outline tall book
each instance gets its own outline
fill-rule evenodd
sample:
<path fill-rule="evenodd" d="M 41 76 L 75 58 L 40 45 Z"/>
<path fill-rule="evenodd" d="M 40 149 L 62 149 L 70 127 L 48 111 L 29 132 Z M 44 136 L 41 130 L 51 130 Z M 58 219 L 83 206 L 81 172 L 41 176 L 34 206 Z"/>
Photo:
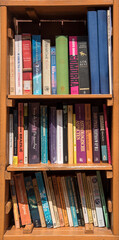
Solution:
<path fill-rule="evenodd" d="M 31 217 L 34 225 L 34 227 L 41 227 L 40 217 L 39 215 L 37 203 L 36 199 L 33 185 L 31 176 L 26 177 L 24 178 L 26 191 L 27 193 L 28 202 L 30 210 Z"/>
<path fill-rule="evenodd" d="M 112 94 L 113 88 L 113 68 L 112 53 L 112 22 L 111 11 L 111 7 L 109 7 L 109 9 L 107 11 L 107 27 L 108 43 L 108 56 L 109 72 L 109 93 Z"/>
<path fill-rule="evenodd" d="M 63 163 L 68 163 L 68 130 L 67 132 L 68 128 L 68 109 L 67 105 L 63 105 Z"/>
<path fill-rule="evenodd" d="M 108 59 L 108 47 L 107 24 L 107 10 L 97 10 L 97 15 L 98 33 L 98 39 L 99 57 L 99 66 L 100 84 L 100 93 L 103 94 L 108 94 L 109 92 L 109 82 Z"/>
<path fill-rule="evenodd" d="M 43 93 L 44 95 L 48 95 L 51 94 L 51 70 L 50 59 L 51 61 L 50 56 L 50 40 L 48 39 L 43 39 L 42 42 L 42 58 L 43 74 Z"/>
<path fill-rule="evenodd" d="M 89 94 L 90 92 L 90 83 L 89 70 L 88 53 L 88 37 L 86 36 L 78 36 L 78 40 L 77 38 L 78 44 L 78 59 L 79 75 L 79 94 Z"/>
<path fill-rule="evenodd" d="M 93 158 L 92 145 L 92 133 L 91 118 L 91 105 L 89 104 L 85 104 L 85 127 L 86 131 L 85 129 L 86 133 L 86 149 L 87 163 L 91 163 L 93 162 Z"/>
<path fill-rule="evenodd" d="M 58 109 L 56 110 L 57 118 L 57 163 L 59 164 L 63 164 L 63 111 L 62 109 Z"/>
<path fill-rule="evenodd" d="M 22 48 L 23 64 L 23 94 L 28 95 L 32 94 L 32 65 L 31 48 L 31 34 L 24 34 L 26 33 L 22 34 Z"/>
<path fill-rule="evenodd" d="M 9 116 L 9 164 L 13 164 L 13 113 L 10 113 Z"/>
<path fill-rule="evenodd" d="M 76 149 L 76 114 L 73 114 L 73 154 L 74 164 L 78 163 L 77 162 Z"/>
<path fill-rule="evenodd" d="M 52 163 L 56 163 L 57 159 L 57 154 L 56 139 L 56 107 L 50 107 L 49 116 L 49 145 L 50 161 Z"/>
<path fill-rule="evenodd" d="M 100 161 L 100 147 L 99 132 L 99 118 L 98 113 L 99 115 L 99 110 L 98 106 L 92 106 L 92 123 L 93 139 L 93 162 L 95 163 L 99 163 Z"/>
<path fill-rule="evenodd" d="M 20 219 L 18 206 L 16 193 L 14 179 L 11 179 L 10 182 L 10 186 L 12 201 L 13 208 L 14 218 L 15 226 L 17 229 L 20 228 Z"/>
<path fill-rule="evenodd" d="M 73 164 L 74 163 L 73 158 L 73 105 L 68 105 L 68 162 L 69 164 Z"/>
<path fill-rule="evenodd" d="M 10 95 L 15 95 L 15 39 L 10 39 Z"/>
<path fill-rule="evenodd" d="M 43 180 L 42 173 L 40 172 L 36 172 L 35 174 L 37 181 L 39 191 L 41 199 L 43 209 L 46 223 L 47 227 L 49 228 L 53 227 L 53 225 L 50 211 L 48 201 L 46 192 Z"/>
<path fill-rule="evenodd" d="M 111 155 L 110 146 L 109 133 L 108 125 L 107 118 L 107 111 L 106 106 L 104 103 L 103 105 L 104 118 L 105 124 L 106 135 L 107 149 L 108 159 L 108 163 L 111 164 Z"/>
<path fill-rule="evenodd" d="M 41 131 L 41 163 L 48 163 L 48 136 L 47 121 L 48 121 L 47 118 L 47 106 L 43 105 L 45 106 L 40 106 L 40 115 Z"/>
<path fill-rule="evenodd" d="M 32 164 L 39 163 L 40 161 L 40 143 L 39 130 L 40 132 L 39 127 L 40 129 L 39 124 L 39 114 L 40 108 L 39 110 L 40 106 L 39 103 L 31 102 L 33 103 L 29 103 L 29 129 L 28 136 L 29 142 L 28 140 L 29 144 L 28 142 L 29 148 L 28 147 L 29 151 L 29 163 Z"/>
<path fill-rule="evenodd" d="M 56 68 L 57 84 L 57 94 L 69 94 L 69 80 L 68 63 L 68 38 L 69 37 L 61 35 L 63 36 L 56 36 Z"/>
<path fill-rule="evenodd" d="M 102 162 L 107 162 L 108 160 L 107 151 L 106 136 L 105 124 L 104 119 L 104 114 L 103 113 L 99 113 L 99 117 L 100 129 L 100 138 L 101 152 L 101 158 Z"/>
<path fill-rule="evenodd" d="M 78 58 L 77 43 L 77 36 L 69 36 L 69 61 L 70 73 L 69 71 L 70 79 L 70 93 L 73 94 L 79 94 L 79 81 L 78 66 Z"/>
<path fill-rule="evenodd" d="M 23 109 L 23 103 L 18 103 L 18 164 L 23 164 L 24 162 L 24 131 L 23 118 L 24 114 L 23 116 L 24 107 Z"/>
<path fill-rule="evenodd" d="M 33 69 L 33 94 L 36 95 L 41 95 L 42 93 L 42 79 L 41 64 L 41 36 L 39 35 L 32 35 L 32 53 Z"/>
<path fill-rule="evenodd" d="M 31 219 L 29 207 L 28 202 L 25 186 L 24 180 L 23 173 L 19 173 L 19 174 L 14 175 L 15 184 L 17 196 L 19 208 L 21 220 L 21 224 L 24 225 L 31 224 Z"/>
<path fill-rule="evenodd" d="M 57 94 L 57 86 L 56 71 L 56 47 L 51 47 L 51 90 L 52 94 Z"/>
<path fill-rule="evenodd" d="M 100 93 L 100 89 L 99 68 L 99 60 L 98 43 L 98 37 L 97 20 L 97 12 L 95 11 L 88 11 L 87 15 L 88 33 L 89 52 L 89 59 L 90 71 L 91 89 L 91 93 L 94 94 L 98 94 Z"/>
<path fill-rule="evenodd" d="M 13 111 L 13 145 L 14 143 L 13 148 L 13 164 L 16 165 L 18 164 L 18 111 L 19 110 L 15 109 Z"/>
<path fill-rule="evenodd" d="M 15 89 L 16 95 L 22 95 L 23 93 L 23 85 L 22 70 L 22 35 L 15 35 L 15 87 L 16 87 Z"/>
<path fill-rule="evenodd" d="M 24 103 L 24 164 L 28 164 L 28 103 Z"/>

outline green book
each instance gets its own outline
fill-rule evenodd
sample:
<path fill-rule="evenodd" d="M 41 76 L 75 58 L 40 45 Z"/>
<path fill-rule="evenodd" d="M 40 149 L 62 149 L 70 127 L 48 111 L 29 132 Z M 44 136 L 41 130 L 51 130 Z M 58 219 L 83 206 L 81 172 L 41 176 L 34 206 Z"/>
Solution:
<path fill-rule="evenodd" d="M 109 217 L 108 218 L 108 213 L 107 209 L 106 204 L 104 193 L 102 182 L 100 172 L 98 171 L 96 171 L 98 182 L 98 183 L 100 194 L 102 204 L 104 216 L 105 222 L 107 228 L 110 228 Z"/>
<path fill-rule="evenodd" d="M 68 63 L 68 37 L 66 36 L 56 36 L 56 66 L 57 82 L 57 94 L 69 94 L 69 80 Z"/>

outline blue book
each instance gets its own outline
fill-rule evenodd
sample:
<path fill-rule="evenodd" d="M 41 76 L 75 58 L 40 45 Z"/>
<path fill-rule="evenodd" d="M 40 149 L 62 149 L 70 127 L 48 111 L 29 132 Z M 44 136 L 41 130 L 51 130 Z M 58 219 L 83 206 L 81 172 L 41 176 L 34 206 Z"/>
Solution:
<path fill-rule="evenodd" d="M 51 84 L 52 94 L 57 94 L 57 89 L 56 74 L 56 48 L 55 47 L 51 47 Z"/>
<path fill-rule="evenodd" d="M 80 226 L 78 224 L 78 222 L 76 210 L 74 199 L 72 186 L 71 183 L 71 178 L 69 177 L 65 177 L 66 181 L 66 184 L 68 195 L 70 205 L 71 211 L 73 222 L 74 227 Z"/>
<path fill-rule="evenodd" d="M 35 174 L 37 181 L 37 183 L 41 199 L 43 209 L 44 213 L 44 215 L 47 227 L 49 228 L 53 227 L 53 225 L 50 211 L 47 197 L 45 187 L 43 180 L 42 173 L 40 172 L 39 172 L 35 173 Z"/>
<path fill-rule="evenodd" d="M 36 95 L 41 95 L 42 93 L 42 81 L 41 66 L 41 36 L 39 35 L 32 35 L 32 53 L 33 69 L 33 94 Z"/>
<path fill-rule="evenodd" d="M 107 10 L 98 10 L 97 13 L 98 31 L 98 35 L 99 53 L 99 65 L 100 83 L 100 93 L 103 94 L 109 94 L 109 75 L 108 58 L 108 47 L 107 30 Z"/>
<path fill-rule="evenodd" d="M 30 210 L 31 216 L 34 226 L 35 227 L 41 227 L 41 223 L 39 214 L 38 209 L 37 203 L 34 190 L 31 176 L 27 177 L 24 178 L 26 191 L 27 192 L 28 202 Z"/>
<path fill-rule="evenodd" d="M 97 12 L 95 11 L 88 11 L 87 16 L 88 29 L 88 33 L 89 51 L 89 58 L 90 70 L 91 88 L 91 93 L 94 94 L 98 94 L 100 93 L 99 80 L 99 62 L 98 45 L 98 39 L 97 22 Z"/>
<path fill-rule="evenodd" d="M 48 137 L 47 122 L 47 106 L 40 106 L 40 110 L 41 122 L 40 120 L 41 124 L 41 163 L 48 163 Z"/>

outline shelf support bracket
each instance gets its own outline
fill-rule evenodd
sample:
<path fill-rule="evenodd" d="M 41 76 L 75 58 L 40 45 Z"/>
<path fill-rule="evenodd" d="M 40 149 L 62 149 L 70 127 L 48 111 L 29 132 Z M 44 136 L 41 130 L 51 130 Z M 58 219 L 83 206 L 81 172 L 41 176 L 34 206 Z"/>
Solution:
<path fill-rule="evenodd" d="M 106 171 L 106 178 L 108 179 L 112 179 L 113 177 L 113 172 L 111 171 Z"/>
<path fill-rule="evenodd" d="M 108 212 L 111 213 L 112 213 L 112 207 L 113 209 L 112 202 L 109 198 L 107 201 Z"/>
<path fill-rule="evenodd" d="M 5 208 L 5 213 L 8 215 L 11 210 L 12 206 L 12 201 L 10 200 L 6 203 Z"/>
<path fill-rule="evenodd" d="M 8 38 L 13 39 L 14 35 L 13 30 L 10 28 L 8 28 Z"/>
<path fill-rule="evenodd" d="M 5 171 L 4 174 L 5 180 L 11 180 L 12 178 L 11 172 L 9 172 Z"/>
<path fill-rule="evenodd" d="M 93 224 L 89 223 L 90 224 L 85 224 L 85 233 L 88 234 L 93 234 L 94 232 Z"/>
<path fill-rule="evenodd" d="M 14 107 L 15 105 L 15 100 L 13 99 L 7 99 L 7 107 Z"/>
<path fill-rule="evenodd" d="M 107 106 L 113 106 L 113 98 L 111 99 L 107 99 Z"/>

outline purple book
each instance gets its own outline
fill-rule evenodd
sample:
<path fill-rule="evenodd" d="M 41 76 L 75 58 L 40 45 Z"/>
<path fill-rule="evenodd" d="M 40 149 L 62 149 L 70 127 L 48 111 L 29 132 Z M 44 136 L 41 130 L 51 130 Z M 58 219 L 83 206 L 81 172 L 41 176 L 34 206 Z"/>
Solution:
<path fill-rule="evenodd" d="M 76 121 L 76 145 L 77 159 L 77 163 L 86 163 L 86 141 L 85 124 L 85 104 L 75 104 Z"/>
<path fill-rule="evenodd" d="M 29 163 L 32 164 L 39 163 L 40 161 L 40 144 L 39 123 L 39 112 L 40 104 L 38 103 L 29 103 Z"/>
<path fill-rule="evenodd" d="M 49 120 L 49 146 L 50 162 L 52 163 L 56 163 L 57 157 L 56 152 L 57 154 L 56 143 L 56 107 L 50 107 Z"/>
<path fill-rule="evenodd" d="M 92 106 L 92 119 L 93 127 L 92 125 L 93 133 L 93 162 L 96 163 L 100 163 L 100 146 L 99 131 L 99 113 L 98 115 L 99 111 L 98 106 Z"/>

